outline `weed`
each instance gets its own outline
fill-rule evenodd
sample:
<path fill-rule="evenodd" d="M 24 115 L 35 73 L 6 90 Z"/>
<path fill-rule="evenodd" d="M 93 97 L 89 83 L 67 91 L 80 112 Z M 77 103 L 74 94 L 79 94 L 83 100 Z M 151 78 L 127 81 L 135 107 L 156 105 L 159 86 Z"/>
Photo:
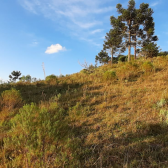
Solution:
<path fill-rule="evenodd" d="M 157 105 L 159 108 L 162 107 L 167 103 L 165 99 L 161 99 L 158 103 L 157 101 Z"/>

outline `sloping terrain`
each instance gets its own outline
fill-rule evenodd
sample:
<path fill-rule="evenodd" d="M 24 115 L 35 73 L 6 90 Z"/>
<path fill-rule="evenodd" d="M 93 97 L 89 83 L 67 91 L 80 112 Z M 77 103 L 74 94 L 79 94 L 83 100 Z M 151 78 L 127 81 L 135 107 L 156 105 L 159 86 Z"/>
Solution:
<path fill-rule="evenodd" d="M 94 168 L 143 167 L 168 167 L 168 102 L 168 92 L 167 88 L 168 84 L 168 56 L 164 56 L 146 60 L 142 58 L 128 62 L 120 62 L 112 66 L 106 65 L 90 70 L 83 70 L 78 73 L 59 78 L 55 81 L 40 81 L 33 83 L 28 83 L 20 82 L 12 84 L 6 84 L 0 85 L 1 102 L 0 123 L 0 163 L 1 167 L 54 167 Z"/>

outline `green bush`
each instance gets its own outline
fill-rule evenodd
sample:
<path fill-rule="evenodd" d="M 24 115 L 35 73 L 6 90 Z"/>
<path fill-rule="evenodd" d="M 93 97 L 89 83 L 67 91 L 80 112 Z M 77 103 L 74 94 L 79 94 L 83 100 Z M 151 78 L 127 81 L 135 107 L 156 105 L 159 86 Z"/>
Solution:
<path fill-rule="evenodd" d="M 125 62 L 127 61 L 127 56 L 122 55 L 118 57 L 118 61 Z"/>
<path fill-rule="evenodd" d="M 154 70 L 154 66 L 151 62 L 147 61 L 148 62 L 144 62 L 142 65 L 142 69 L 145 73 L 148 72 L 152 72 L 150 71 Z"/>
<path fill-rule="evenodd" d="M 11 135 L 4 138 L 4 145 L 6 151 L 10 150 L 9 157 L 13 158 L 11 162 L 13 167 L 28 167 L 50 167 L 47 161 L 50 159 L 51 155 L 55 156 L 55 161 L 50 160 L 50 164 L 53 164 L 54 167 L 58 167 L 55 165 L 59 165 L 59 167 L 62 167 L 62 164 L 68 165 L 70 161 L 68 158 L 72 155 L 70 147 L 68 147 L 70 134 L 70 129 L 67 121 L 65 117 L 66 115 L 66 111 L 58 106 L 56 102 L 55 105 L 51 104 L 47 107 L 42 107 L 40 108 L 33 103 L 30 105 L 26 105 L 20 109 L 18 114 L 13 118 L 11 120 L 12 127 L 9 133 Z M 25 154 L 21 157 L 28 161 L 26 163 L 22 163 L 20 158 L 22 153 Z M 39 165 L 36 164 L 39 163 Z M 23 164 L 21 165 L 18 164 Z"/>
<path fill-rule="evenodd" d="M 114 71 L 106 71 L 103 76 L 103 79 L 107 81 L 108 80 L 115 80 L 116 78 L 116 72 Z"/>
<path fill-rule="evenodd" d="M 47 79 L 45 79 L 48 84 L 52 84 L 53 85 L 58 84 L 58 78 L 54 75 L 50 75 L 45 78 Z"/>
<path fill-rule="evenodd" d="M 21 95 L 19 91 L 13 88 L 10 90 L 6 90 L 2 92 L 1 97 L 2 101 L 1 99 L 1 104 L 3 108 L 9 110 L 13 109 L 17 107 L 20 107 L 22 104 L 22 99 Z"/>

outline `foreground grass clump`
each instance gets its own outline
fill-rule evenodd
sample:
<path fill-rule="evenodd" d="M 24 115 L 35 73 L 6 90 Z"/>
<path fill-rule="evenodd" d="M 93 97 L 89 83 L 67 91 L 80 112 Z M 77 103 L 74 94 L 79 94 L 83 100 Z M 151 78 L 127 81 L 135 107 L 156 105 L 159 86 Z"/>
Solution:
<path fill-rule="evenodd" d="M 22 104 L 22 99 L 21 95 L 19 91 L 13 88 L 10 90 L 6 90 L 1 93 L 1 104 L 3 109 L 11 110 L 17 107 L 20 107 Z"/>
<path fill-rule="evenodd" d="M 0 167 L 44 167 L 63 168 L 75 167 L 83 168 L 126 167 L 130 168 L 139 167 L 148 167 L 150 168 L 167 167 L 168 159 L 168 92 L 167 88 L 168 82 L 168 57 L 157 57 L 152 60 L 140 58 L 129 62 L 122 62 L 112 65 L 104 65 L 95 69 L 90 73 L 78 73 L 62 77 L 58 77 L 58 83 L 50 84 L 45 81 L 40 81 L 33 83 L 17 83 L 0 85 L 0 94 L 10 91 L 13 87 L 19 93 L 25 106 L 13 107 L 8 112 L 1 108 L 0 115 Z"/>
<path fill-rule="evenodd" d="M 111 80 L 112 81 L 116 79 L 116 72 L 114 71 L 106 71 L 103 76 L 103 79 L 106 81 Z"/>

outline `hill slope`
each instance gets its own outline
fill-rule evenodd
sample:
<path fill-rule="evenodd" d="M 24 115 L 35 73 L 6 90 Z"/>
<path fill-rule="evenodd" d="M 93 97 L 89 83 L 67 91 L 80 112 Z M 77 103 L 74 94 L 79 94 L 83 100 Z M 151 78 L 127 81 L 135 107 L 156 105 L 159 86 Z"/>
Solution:
<path fill-rule="evenodd" d="M 168 56 L 163 57 L 157 57 L 152 60 L 148 60 L 140 59 L 127 63 L 120 62 L 112 66 L 106 65 L 90 70 L 92 71 L 84 70 L 78 73 L 47 82 L 41 81 L 34 83 L 26 83 L 20 82 L 9 85 L 5 84 L 0 86 L 1 99 L 0 126 L 0 166 L 5 167 L 78 167 L 84 168 L 123 167 L 162 167 L 167 166 L 168 158 L 168 136 L 167 132 L 168 128 L 168 92 L 167 88 L 168 82 Z"/>

